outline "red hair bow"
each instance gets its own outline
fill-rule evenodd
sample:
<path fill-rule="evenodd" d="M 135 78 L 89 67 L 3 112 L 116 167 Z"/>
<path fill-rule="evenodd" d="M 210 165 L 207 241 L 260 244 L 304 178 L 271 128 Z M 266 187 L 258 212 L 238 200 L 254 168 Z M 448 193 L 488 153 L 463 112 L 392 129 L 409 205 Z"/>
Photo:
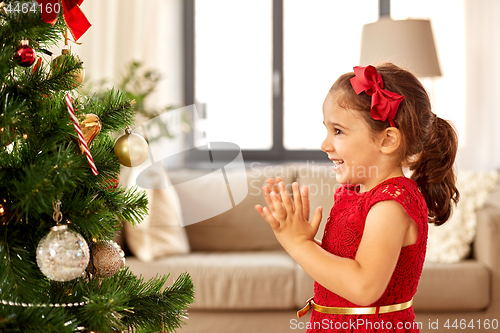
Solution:
<path fill-rule="evenodd" d="M 369 65 L 365 67 L 355 66 L 354 69 L 355 76 L 349 80 L 357 95 L 364 91 L 369 96 L 371 96 L 371 117 L 376 120 L 384 121 L 388 119 L 391 126 L 395 127 L 394 121 L 399 105 L 404 98 L 404 96 L 383 89 L 384 85 L 381 74 L 379 74 L 374 66 Z"/>

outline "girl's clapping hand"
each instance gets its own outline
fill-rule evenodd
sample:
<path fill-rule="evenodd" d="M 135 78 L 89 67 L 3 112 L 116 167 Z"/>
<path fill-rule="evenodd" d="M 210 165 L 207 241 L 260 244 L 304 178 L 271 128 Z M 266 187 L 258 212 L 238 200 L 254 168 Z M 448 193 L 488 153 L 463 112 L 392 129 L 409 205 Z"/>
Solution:
<path fill-rule="evenodd" d="M 276 219 L 273 203 L 270 196 L 271 192 L 281 193 L 280 187 L 278 184 L 283 181 L 281 177 L 276 177 L 275 180 L 268 178 L 266 181 L 267 185 L 262 187 L 263 192 L 266 203 L 271 212 Z M 303 215 L 305 219 L 309 221 L 310 208 L 309 199 L 309 191 L 308 186 L 303 186 L 300 192 L 302 204 Z"/>
<path fill-rule="evenodd" d="M 310 222 L 308 220 L 310 210 L 309 205 L 308 188 L 304 187 L 301 192 L 298 183 L 294 182 L 292 186 L 293 195 L 294 199 L 292 199 L 281 178 L 277 177 L 275 182 L 271 179 L 267 179 L 267 186 L 263 187 L 264 196 L 267 204 L 266 208 L 256 204 L 256 209 L 259 213 L 271 226 L 278 240 L 288 253 L 290 253 L 301 246 L 304 242 L 311 241 L 318 243 L 314 238 L 316 234 L 320 224 L 322 216 L 322 207 L 317 208 Z"/>

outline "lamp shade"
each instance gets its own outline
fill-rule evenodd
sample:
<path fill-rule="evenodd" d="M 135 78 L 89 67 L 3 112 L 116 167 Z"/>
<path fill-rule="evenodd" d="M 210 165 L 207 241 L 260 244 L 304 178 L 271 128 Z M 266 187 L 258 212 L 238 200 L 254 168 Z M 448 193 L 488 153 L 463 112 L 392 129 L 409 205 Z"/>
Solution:
<path fill-rule="evenodd" d="M 441 73 L 430 21 L 413 19 L 405 20 L 393 20 L 389 18 L 382 17 L 376 22 L 364 25 L 362 30 L 360 62 L 360 66 L 373 65 L 382 62 L 391 62 L 399 66 L 409 70 L 419 77 L 427 77 L 440 76 Z"/>

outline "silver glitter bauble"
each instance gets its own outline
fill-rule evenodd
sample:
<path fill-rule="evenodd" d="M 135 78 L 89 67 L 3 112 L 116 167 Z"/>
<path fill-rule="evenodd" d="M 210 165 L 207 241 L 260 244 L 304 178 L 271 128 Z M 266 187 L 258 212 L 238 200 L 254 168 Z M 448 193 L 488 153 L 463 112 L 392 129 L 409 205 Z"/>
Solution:
<path fill-rule="evenodd" d="M 69 281 L 78 277 L 82 276 L 86 269 L 89 261 L 89 248 L 84 238 L 76 232 L 67 229 L 67 225 L 58 225 L 51 228 L 49 234 L 42 238 L 38 245 L 36 253 L 36 261 L 42 273 L 50 279 L 62 282 Z"/>

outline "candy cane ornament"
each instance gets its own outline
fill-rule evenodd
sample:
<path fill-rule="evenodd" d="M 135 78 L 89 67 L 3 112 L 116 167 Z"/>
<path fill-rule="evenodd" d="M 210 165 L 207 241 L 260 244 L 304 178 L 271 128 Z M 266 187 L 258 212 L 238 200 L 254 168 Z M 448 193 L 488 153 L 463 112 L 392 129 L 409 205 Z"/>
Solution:
<path fill-rule="evenodd" d="M 91 168 L 92 172 L 95 176 L 98 175 L 98 172 L 92 157 L 86 141 L 85 140 L 79 124 L 79 122 L 75 114 L 75 113 L 72 102 L 72 98 L 68 93 L 65 98 L 66 103 L 70 117 L 72 121 L 80 142 L 83 147 L 84 152 L 87 158 L 89 164 Z"/>

